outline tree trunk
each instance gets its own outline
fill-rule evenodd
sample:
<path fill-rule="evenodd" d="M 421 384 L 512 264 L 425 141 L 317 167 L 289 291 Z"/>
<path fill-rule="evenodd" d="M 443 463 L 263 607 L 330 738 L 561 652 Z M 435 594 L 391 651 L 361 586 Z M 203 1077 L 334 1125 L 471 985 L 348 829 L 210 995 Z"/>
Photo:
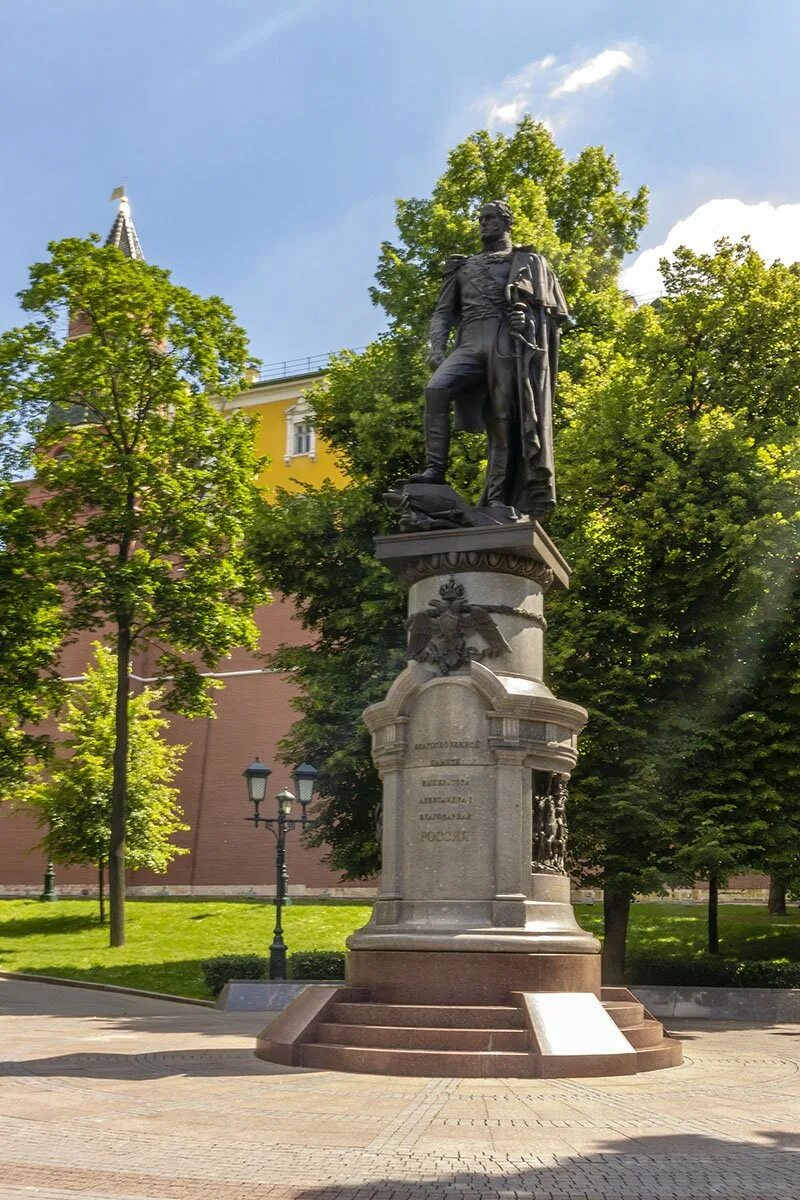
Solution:
<path fill-rule="evenodd" d="M 98 864 L 98 888 L 99 910 L 99 918 L 101 924 L 105 923 L 105 860 L 101 858 Z"/>
<path fill-rule="evenodd" d="M 769 887 L 768 910 L 771 915 L 783 916 L 787 916 L 787 885 L 785 880 L 779 876 L 771 874 L 770 879 Z"/>
<path fill-rule="evenodd" d="M 624 978 L 627 932 L 632 896 L 628 893 L 615 893 L 606 888 L 604 892 L 604 936 L 602 960 L 602 978 L 604 984 L 623 984 Z"/>
<path fill-rule="evenodd" d="M 110 923 L 110 946 L 125 946 L 125 845 L 129 730 L 128 723 L 129 667 L 131 643 L 130 624 L 119 622 L 117 636 L 117 686 L 115 708 L 115 741 L 113 757 L 113 772 L 111 826 L 108 863 Z"/>
<path fill-rule="evenodd" d="M 708 953 L 713 954 L 719 954 L 719 911 L 718 888 L 718 873 L 713 869 L 709 874 L 708 907 Z"/>

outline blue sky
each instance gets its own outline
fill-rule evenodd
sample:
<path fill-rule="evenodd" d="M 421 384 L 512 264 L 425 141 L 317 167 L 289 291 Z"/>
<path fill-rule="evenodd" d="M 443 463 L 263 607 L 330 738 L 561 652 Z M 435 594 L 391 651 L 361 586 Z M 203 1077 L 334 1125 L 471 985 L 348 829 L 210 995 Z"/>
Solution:
<path fill-rule="evenodd" d="M 671 0 L 563 0 L 559 5 L 523 0 L 195 0 L 5 0 L 0 6 L 4 70 L 0 76 L 0 137 L 4 182 L 0 195 L 0 323 L 4 329 L 20 319 L 14 295 L 25 283 L 27 265 L 43 256 L 48 239 L 109 229 L 114 213 L 109 192 L 125 181 L 146 258 L 170 268 L 176 281 L 231 302 L 264 363 L 364 344 L 383 326 L 367 295 L 381 239 L 393 237 L 393 199 L 428 193 L 454 143 L 486 123 L 503 130 L 525 109 L 549 121 L 568 154 L 599 142 L 615 153 L 627 186 L 651 188 L 651 221 L 640 242 L 644 251 L 685 239 L 701 248 L 717 234 L 749 231 L 768 257 L 800 258 L 800 69 L 800 4 L 793 0 Z M 657 288 L 653 253 L 631 262 L 627 282 L 642 297 Z"/>

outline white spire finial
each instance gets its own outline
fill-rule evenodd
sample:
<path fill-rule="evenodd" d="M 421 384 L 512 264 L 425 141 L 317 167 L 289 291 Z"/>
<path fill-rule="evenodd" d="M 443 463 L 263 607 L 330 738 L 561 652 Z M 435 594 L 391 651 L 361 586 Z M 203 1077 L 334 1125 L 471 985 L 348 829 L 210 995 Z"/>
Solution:
<path fill-rule="evenodd" d="M 112 228 L 106 241 L 106 245 L 114 245 L 129 257 L 136 259 L 144 258 L 133 222 L 125 185 L 123 184 L 113 190 L 110 197 L 112 201 L 116 200 L 118 204 L 118 210 Z"/>
<path fill-rule="evenodd" d="M 125 217 L 130 217 L 130 206 L 128 198 L 126 194 L 126 186 L 124 184 L 113 189 L 110 197 L 111 201 L 118 200 L 118 211 L 122 213 Z"/>

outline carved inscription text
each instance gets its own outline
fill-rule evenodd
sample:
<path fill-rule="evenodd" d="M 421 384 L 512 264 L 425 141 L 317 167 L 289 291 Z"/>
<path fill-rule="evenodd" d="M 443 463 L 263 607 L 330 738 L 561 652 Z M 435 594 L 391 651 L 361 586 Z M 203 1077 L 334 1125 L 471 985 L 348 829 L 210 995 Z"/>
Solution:
<path fill-rule="evenodd" d="M 466 773 L 452 774 L 439 772 L 419 780 L 420 794 L 418 798 L 419 810 L 418 814 L 422 843 L 468 842 L 473 839 L 468 823 L 472 821 L 472 797 L 468 791 L 471 781 L 470 775 Z"/>

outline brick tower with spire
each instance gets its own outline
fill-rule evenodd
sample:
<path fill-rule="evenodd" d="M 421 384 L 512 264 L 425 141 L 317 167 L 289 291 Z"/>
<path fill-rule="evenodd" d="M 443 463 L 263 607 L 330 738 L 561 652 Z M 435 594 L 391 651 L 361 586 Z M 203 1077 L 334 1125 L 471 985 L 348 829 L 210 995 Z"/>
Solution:
<path fill-rule="evenodd" d="M 116 247 L 127 257 L 144 261 L 144 256 L 132 217 L 130 205 L 124 186 L 119 186 L 112 191 L 110 199 L 118 201 L 118 211 L 103 245 Z M 48 421 L 68 425 L 81 425 L 86 423 L 86 409 L 81 405 L 75 404 L 67 407 L 52 405 L 49 414 Z M 75 340 L 87 334 L 90 329 L 90 321 L 86 312 L 78 311 L 69 315 L 67 335 L 68 340 Z"/>

